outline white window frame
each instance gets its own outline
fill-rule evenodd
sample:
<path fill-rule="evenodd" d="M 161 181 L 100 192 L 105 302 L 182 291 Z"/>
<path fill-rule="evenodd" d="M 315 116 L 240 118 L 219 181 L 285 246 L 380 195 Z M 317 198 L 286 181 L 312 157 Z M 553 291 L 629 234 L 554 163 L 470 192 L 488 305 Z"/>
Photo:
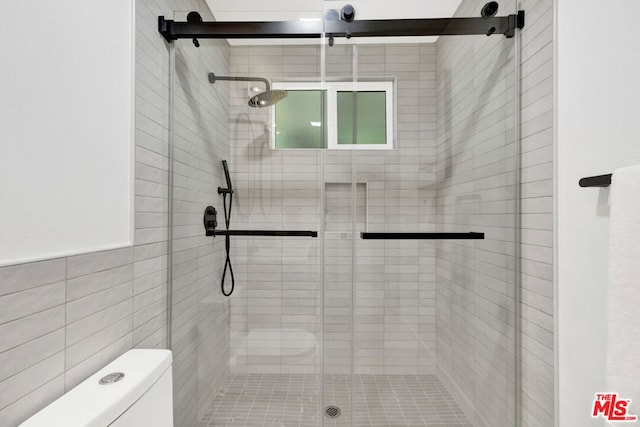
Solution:
<path fill-rule="evenodd" d="M 360 150 L 390 150 L 394 148 L 394 107 L 393 82 L 389 81 L 367 81 L 365 82 L 334 82 L 328 83 L 327 105 L 328 125 L 328 149 L 333 150 L 351 150 L 355 149 Z M 385 92 L 386 110 L 386 144 L 338 144 L 338 136 L 337 125 L 338 121 L 337 102 L 337 93 L 340 91 L 372 91 Z"/>
<path fill-rule="evenodd" d="M 332 150 L 391 150 L 395 148 L 394 140 L 395 134 L 395 111 L 394 107 L 395 101 L 393 81 L 368 81 L 354 82 L 347 82 L 274 82 L 272 85 L 274 89 L 293 90 L 327 90 L 327 124 L 326 128 L 327 134 L 327 149 Z M 340 91 L 384 91 L 386 104 L 386 144 L 338 144 L 337 125 L 338 116 L 337 107 L 337 94 Z M 283 149 L 285 148 L 276 148 L 275 105 L 271 109 L 271 149 Z"/>

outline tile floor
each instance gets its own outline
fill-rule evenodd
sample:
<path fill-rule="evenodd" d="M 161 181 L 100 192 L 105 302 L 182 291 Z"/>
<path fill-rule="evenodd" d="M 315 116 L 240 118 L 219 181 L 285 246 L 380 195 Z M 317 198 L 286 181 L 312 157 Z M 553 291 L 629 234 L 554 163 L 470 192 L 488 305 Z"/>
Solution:
<path fill-rule="evenodd" d="M 326 375 L 324 405 L 338 405 L 343 412 L 336 420 L 319 415 L 319 375 L 269 374 L 248 374 L 243 375 L 233 375 L 228 378 L 201 422 L 200 427 L 244 426 L 295 427 L 320 427 L 322 419 L 327 427 L 351 427 L 349 392 L 351 385 L 351 377 L 346 375 Z M 354 379 L 354 402 L 353 427 L 378 426 L 397 427 L 473 427 L 436 376 L 394 375 L 356 375 Z"/>

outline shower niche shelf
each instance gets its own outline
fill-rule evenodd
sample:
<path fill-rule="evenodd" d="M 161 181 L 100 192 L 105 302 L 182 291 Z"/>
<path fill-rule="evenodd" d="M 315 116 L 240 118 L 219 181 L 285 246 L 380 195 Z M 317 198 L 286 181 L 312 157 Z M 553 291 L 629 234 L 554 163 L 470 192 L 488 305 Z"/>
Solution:
<path fill-rule="evenodd" d="M 463 240 L 484 239 L 484 233 L 475 232 L 461 233 L 439 232 L 419 232 L 415 233 L 409 232 L 361 232 L 361 239 L 396 240 L 422 240 L 450 239 Z"/>

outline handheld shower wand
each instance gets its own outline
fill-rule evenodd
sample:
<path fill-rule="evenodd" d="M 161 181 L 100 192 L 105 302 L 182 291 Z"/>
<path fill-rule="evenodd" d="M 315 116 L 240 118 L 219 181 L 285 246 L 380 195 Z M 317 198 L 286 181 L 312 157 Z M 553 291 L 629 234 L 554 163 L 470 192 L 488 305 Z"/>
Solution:
<path fill-rule="evenodd" d="M 230 222 L 234 191 L 231 182 L 228 166 L 226 160 L 222 160 L 222 164 L 228 188 L 218 187 L 218 194 L 222 195 L 223 200 L 225 224 L 226 230 L 222 231 L 216 231 L 217 223 L 216 217 L 217 213 L 216 209 L 212 206 L 207 206 L 204 211 L 203 222 L 206 236 L 225 235 L 225 240 L 226 258 L 221 283 L 221 291 L 224 296 L 229 296 L 233 293 L 235 286 L 235 279 L 230 258 L 230 236 L 276 236 L 280 237 L 287 236 L 293 236 L 318 237 L 318 231 L 286 230 L 230 230 Z M 227 273 L 227 269 L 231 278 L 231 286 L 228 293 L 225 288 L 225 280 Z M 229 196 L 229 204 L 227 209 L 227 196 Z"/>
<path fill-rule="evenodd" d="M 230 258 L 230 234 L 225 234 L 225 244 L 226 258 L 221 281 L 221 291 L 223 295 L 228 297 L 233 293 L 235 286 L 235 279 Z M 231 213 L 233 198 L 233 190 L 228 167 L 226 160 L 222 160 L 222 164 L 227 185 L 227 188 L 218 187 L 218 194 L 223 195 L 223 201 L 225 225 L 227 232 L 230 226 Z M 225 279 L 228 268 L 231 280 L 231 286 L 228 294 L 225 290 Z M 229 194 L 229 207 L 227 211 L 226 198 Z"/>

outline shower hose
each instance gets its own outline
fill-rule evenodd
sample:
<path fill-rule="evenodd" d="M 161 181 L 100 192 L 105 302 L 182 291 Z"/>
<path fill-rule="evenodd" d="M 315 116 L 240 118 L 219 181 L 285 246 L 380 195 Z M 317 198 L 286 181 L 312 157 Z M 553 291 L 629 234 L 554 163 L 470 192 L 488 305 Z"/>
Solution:
<path fill-rule="evenodd" d="M 225 241 L 226 259 L 222 276 L 221 285 L 221 291 L 224 296 L 229 296 L 233 293 L 235 286 L 235 279 L 230 258 L 230 238 L 229 234 L 225 234 Z M 233 199 L 233 194 L 231 191 L 230 193 L 223 193 L 223 205 L 224 209 L 225 225 L 228 232 L 230 225 L 231 212 Z M 231 281 L 231 286 L 228 294 L 225 290 L 225 279 L 228 268 Z M 227 207 L 226 198 L 227 194 L 229 194 L 229 207 L 227 212 Z"/>

